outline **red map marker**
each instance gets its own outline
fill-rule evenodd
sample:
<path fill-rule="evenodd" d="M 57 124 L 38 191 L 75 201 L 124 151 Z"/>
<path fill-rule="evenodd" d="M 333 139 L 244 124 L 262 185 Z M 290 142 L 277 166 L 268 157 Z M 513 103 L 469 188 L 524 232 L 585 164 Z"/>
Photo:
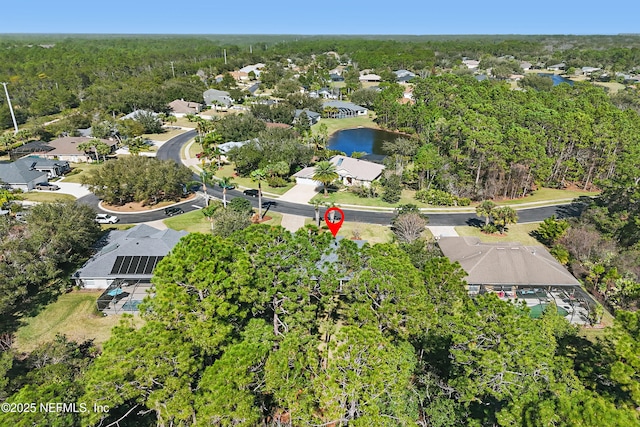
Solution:
<path fill-rule="evenodd" d="M 325 222 L 328 227 L 335 238 L 344 221 L 344 215 L 343 211 L 339 208 L 335 207 L 330 207 L 325 213 Z M 332 217 L 335 218 L 333 222 L 329 219 Z M 329 215 L 332 211 L 337 213 Z M 336 217 L 338 217 L 336 221 Z"/>

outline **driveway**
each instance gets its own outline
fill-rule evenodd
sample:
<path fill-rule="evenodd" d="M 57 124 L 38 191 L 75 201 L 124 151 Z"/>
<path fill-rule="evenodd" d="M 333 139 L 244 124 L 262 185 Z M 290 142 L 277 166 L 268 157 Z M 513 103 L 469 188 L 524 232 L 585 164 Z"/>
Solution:
<path fill-rule="evenodd" d="M 301 184 L 297 184 L 277 199 L 279 201 L 283 201 L 295 203 L 304 204 L 308 203 L 317 193 L 314 186 Z"/>
<path fill-rule="evenodd" d="M 91 194 L 87 188 L 81 184 L 77 183 L 67 183 L 63 181 L 58 181 L 53 183 L 61 188 L 60 189 L 50 193 L 59 194 L 69 194 L 77 198 L 77 199 L 85 196 Z M 49 192 L 51 191 L 45 190 L 35 190 L 41 192 Z"/>
<path fill-rule="evenodd" d="M 459 236 L 457 232 L 455 231 L 455 227 L 453 226 L 428 226 L 426 227 L 430 230 L 434 237 L 457 237 Z"/>

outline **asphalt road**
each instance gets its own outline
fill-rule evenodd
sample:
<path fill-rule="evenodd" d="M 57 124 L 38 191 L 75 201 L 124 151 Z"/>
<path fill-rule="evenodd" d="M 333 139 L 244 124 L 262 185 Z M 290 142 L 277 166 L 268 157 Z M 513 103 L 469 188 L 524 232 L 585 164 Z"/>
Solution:
<path fill-rule="evenodd" d="M 553 215 L 560 218 L 579 215 L 586 203 L 578 201 L 570 204 L 558 205 L 518 210 L 519 219 L 520 223 L 541 221 Z M 479 224 L 484 220 L 471 213 L 429 213 L 429 225 L 440 226 L 471 225 Z M 157 153 L 157 158 L 164 160 L 169 159 L 181 163 L 180 153 L 182 146 L 196 135 L 195 130 L 177 136 L 164 143 Z M 342 209 L 346 220 L 365 223 L 388 225 L 394 216 L 393 212 L 379 212 Z M 315 216 L 315 209 L 310 205 L 304 205 L 278 201 L 276 206 L 269 208 L 273 211 L 312 218 Z M 120 219 L 120 223 L 137 223 L 157 220 L 166 218 L 164 211 L 158 211 L 130 214 L 116 214 Z M 177 205 L 187 212 L 204 207 L 205 197 L 199 197 L 198 199 L 185 202 Z M 242 197 L 248 199 L 254 207 L 258 208 L 258 198 L 246 196 L 239 190 L 227 190 L 227 201 L 237 197 Z M 101 212 L 106 213 L 98 207 L 98 199 L 94 194 L 79 198 L 79 202 L 89 204 Z M 222 190 L 218 187 L 206 189 L 208 194 L 216 198 L 222 199 Z M 263 196 L 263 202 L 271 199 Z M 321 209 L 322 216 L 325 209 Z"/>

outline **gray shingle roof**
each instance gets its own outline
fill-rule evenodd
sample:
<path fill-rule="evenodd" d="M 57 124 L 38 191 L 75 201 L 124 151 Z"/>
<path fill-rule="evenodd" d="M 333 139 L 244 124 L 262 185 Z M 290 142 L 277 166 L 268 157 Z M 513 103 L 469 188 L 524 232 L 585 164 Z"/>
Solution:
<path fill-rule="evenodd" d="M 29 164 L 22 162 L 14 162 L 12 163 L 0 163 L 0 181 L 7 184 L 14 185 L 23 185 L 35 180 L 42 181 L 47 181 L 47 176 L 46 172 L 43 172 L 30 168 Z"/>
<path fill-rule="evenodd" d="M 93 278 L 117 278 L 111 275 L 111 271 L 118 256 L 166 256 L 184 235 L 188 233 L 184 231 L 176 231 L 171 229 L 159 230 L 145 224 L 141 224 L 128 230 L 117 230 L 111 231 L 108 237 L 108 243 L 97 253 L 79 270 L 75 273 L 74 278 L 86 279 Z"/>
<path fill-rule="evenodd" d="M 474 237 L 441 237 L 439 241 L 439 245 L 444 255 L 452 261 L 457 261 L 468 274 L 466 281 L 471 285 L 503 285 L 548 286 L 580 286 L 579 282 L 542 246 L 524 246 L 518 243 L 511 242 L 497 243 L 481 243 L 479 239 Z"/>

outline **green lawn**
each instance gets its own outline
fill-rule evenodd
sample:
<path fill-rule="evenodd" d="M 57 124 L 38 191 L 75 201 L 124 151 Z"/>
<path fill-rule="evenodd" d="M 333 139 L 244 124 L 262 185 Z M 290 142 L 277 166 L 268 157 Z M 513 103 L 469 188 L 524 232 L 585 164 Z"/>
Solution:
<path fill-rule="evenodd" d="M 15 347 L 22 352 L 30 352 L 39 344 L 53 340 L 57 333 L 66 335 L 69 339 L 81 342 L 85 340 L 93 339 L 95 343 L 99 345 L 103 343 L 110 337 L 112 327 L 118 324 L 123 315 L 104 316 L 96 310 L 96 300 L 103 291 L 76 291 L 60 296 L 57 300 L 49 305 L 35 317 L 26 319 L 25 324 L 19 328 L 16 334 L 16 342 Z M 136 323 L 141 325 L 143 321 L 135 315 Z"/>
<path fill-rule="evenodd" d="M 98 164 L 90 163 L 71 163 L 70 165 L 72 169 L 71 174 L 66 174 L 62 182 L 81 183 L 81 177 L 88 174 L 90 171 L 95 170 L 102 167 L 102 163 Z"/>
<path fill-rule="evenodd" d="M 329 191 L 329 197 L 325 198 L 322 192 L 315 196 L 312 200 L 318 200 L 332 202 L 338 204 L 367 206 L 370 207 L 396 207 L 402 204 L 414 204 L 421 208 L 448 208 L 443 206 L 432 206 L 415 200 L 415 190 L 402 190 L 401 199 L 397 204 L 386 203 L 379 198 L 361 198 L 351 192 L 344 190 L 333 192 Z M 560 201 L 571 200 L 583 196 L 593 196 L 599 194 L 596 192 L 588 192 L 577 190 L 562 190 L 546 188 L 534 191 L 532 195 L 520 199 L 500 201 L 496 201 L 496 204 L 501 206 L 505 205 L 518 207 L 516 206 L 527 203 L 554 204 Z M 478 204 L 477 202 L 468 207 L 463 207 L 472 210 Z M 458 210 L 461 208 L 453 207 L 449 208 Z"/>
<path fill-rule="evenodd" d="M 603 315 L 600 325 L 596 328 L 592 327 L 583 326 L 579 328 L 578 335 L 594 343 L 596 343 L 598 339 L 601 339 L 605 337 L 606 328 L 613 326 L 614 322 L 614 318 L 605 308 Z"/>
<path fill-rule="evenodd" d="M 169 228 L 176 230 L 184 230 L 188 232 L 199 232 L 206 233 L 211 230 L 211 224 L 204 216 L 201 210 L 195 210 L 187 213 L 168 218 L 163 221 Z"/>
<path fill-rule="evenodd" d="M 510 200 L 496 201 L 497 205 L 511 205 L 511 206 L 525 203 L 542 202 L 547 202 L 552 203 L 560 200 L 573 199 L 584 196 L 594 196 L 600 194 L 597 192 L 592 192 L 577 190 L 568 190 L 545 188 L 541 188 L 534 191 L 532 194 L 522 198 Z"/>
<path fill-rule="evenodd" d="M 354 231 L 359 231 L 360 239 L 365 240 L 371 244 L 382 243 L 389 243 L 393 238 L 393 233 L 389 227 L 381 225 L 356 222 L 351 222 L 345 221 L 339 231 L 337 235 L 346 238 L 350 238 L 354 237 Z M 305 225 L 310 224 L 315 225 L 315 221 L 312 217 L 305 219 Z M 328 228 L 321 222 L 321 229 L 328 231 Z"/>
<path fill-rule="evenodd" d="M 184 133 L 188 131 L 180 129 L 172 129 L 165 132 L 157 134 L 146 134 L 142 135 L 142 137 L 148 139 L 158 141 L 166 141 L 174 137 Z"/>
<path fill-rule="evenodd" d="M 177 118 L 177 121 L 172 124 L 170 123 L 167 125 L 172 126 L 180 126 L 184 127 L 193 128 L 195 129 L 197 127 L 197 123 L 193 122 L 191 122 L 187 119 L 184 117 L 180 117 L 182 118 Z"/>
<path fill-rule="evenodd" d="M 363 117 L 346 118 L 342 119 L 333 119 L 325 118 L 321 119 L 318 123 L 312 126 L 312 132 L 317 133 L 319 127 L 322 123 L 326 125 L 328 130 L 329 135 L 339 130 L 346 129 L 361 127 L 376 128 L 380 128 L 373 120 L 373 118 L 369 117 L 361 116 Z"/>
<path fill-rule="evenodd" d="M 489 235 L 482 233 L 479 228 L 468 226 L 456 226 L 455 229 L 460 236 L 465 236 L 478 237 L 483 242 L 489 243 L 510 242 L 518 242 L 524 245 L 533 245 L 542 246 L 542 244 L 528 234 L 538 228 L 539 223 L 528 223 L 526 224 L 517 224 L 509 226 L 508 231 L 502 235 L 499 234 Z"/>
<path fill-rule="evenodd" d="M 236 186 L 240 186 L 250 188 L 257 188 L 259 184 L 251 179 L 251 178 L 235 176 L 235 166 L 232 164 L 227 164 L 217 171 L 214 176 L 219 177 L 229 176 L 233 177 L 233 182 Z M 262 188 L 263 192 L 281 195 L 285 193 L 295 185 L 294 183 L 290 183 L 285 187 L 270 187 L 266 182 L 262 182 Z"/>
<path fill-rule="evenodd" d="M 189 158 L 196 158 L 197 154 L 202 152 L 202 145 L 199 143 L 194 142 L 194 143 L 189 146 L 188 155 L 189 153 Z"/>
<path fill-rule="evenodd" d="M 188 232 L 195 232 L 208 233 L 211 229 L 211 223 L 204 216 L 200 210 L 196 210 L 169 218 L 163 221 L 170 228 L 176 230 L 184 230 Z M 271 220 L 263 222 L 263 224 L 272 225 L 281 225 L 282 218 L 282 214 L 270 210 L 267 216 L 273 217 Z"/>
<path fill-rule="evenodd" d="M 414 204 L 420 208 L 434 207 L 418 201 L 414 199 L 415 191 L 413 190 L 402 190 L 400 201 L 394 205 L 383 201 L 379 198 L 362 198 L 346 190 L 341 191 L 333 192 L 329 191 L 329 197 L 324 198 L 324 194 L 321 190 L 311 201 L 319 200 L 323 202 L 335 203 L 339 205 L 344 204 L 356 205 L 372 207 L 383 207 L 392 208 L 402 204 Z"/>
<path fill-rule="evenodd" d="M 75 201 L 76 199 L 73 195 L 59 193 L 53 192 L 39 192 L 31 191 L 33 192 L 24 193 L 20 195 L 23 200 L 35 202 L 60 202 Z"/>
<path fill-rule="evenodd" d="M 101 228 L 103 231 L 112 230 L 126 230 L 134 227 L 137 224 L 101 224 Z"/>

